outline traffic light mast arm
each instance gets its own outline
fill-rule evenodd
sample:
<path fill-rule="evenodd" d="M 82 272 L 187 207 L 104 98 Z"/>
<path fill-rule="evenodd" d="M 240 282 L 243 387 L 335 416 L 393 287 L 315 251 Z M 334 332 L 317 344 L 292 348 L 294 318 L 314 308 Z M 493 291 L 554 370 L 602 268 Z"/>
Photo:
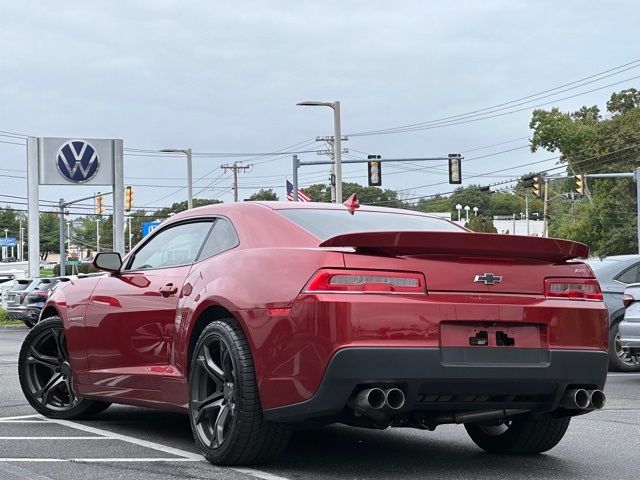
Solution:
<path fill-rule="evenodd" d="M 113 193 L 111 192 L 107 192 L 105 193 L 98 193 L 91 196 L 81 198 L 70 201 L 66 201 L 58 204 L 64 208 L 65 208 L 71 205 L 85 200 L 94 199 L 100 196 L 105 196 L 110 195 Z"/>

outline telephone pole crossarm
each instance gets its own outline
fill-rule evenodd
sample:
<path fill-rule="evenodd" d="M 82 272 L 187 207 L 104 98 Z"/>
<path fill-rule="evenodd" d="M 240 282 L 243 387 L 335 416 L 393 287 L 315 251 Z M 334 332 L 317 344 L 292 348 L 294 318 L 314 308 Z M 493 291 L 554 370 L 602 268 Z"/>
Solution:
<path fill-rule="evenodd" d="M 242 165 L 238 162 L 234 162 L 232 165 L 227 164 L 220 167 L 225 171 L 230 170 L 233 172 L 233 184 L 234 202 L 238 202 L 238 171 L 246 171 L 250 169 L 253 165 Z"/>

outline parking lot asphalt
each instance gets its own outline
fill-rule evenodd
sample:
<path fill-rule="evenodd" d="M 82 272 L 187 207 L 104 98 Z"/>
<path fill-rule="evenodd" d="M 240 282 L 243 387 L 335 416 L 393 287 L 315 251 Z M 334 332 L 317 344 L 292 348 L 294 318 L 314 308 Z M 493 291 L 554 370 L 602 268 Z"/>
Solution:
<path fill-rule="evenodd" d="M 193 444 L 188 418 L 182 415 L 126 406 L 113 406 L 91 420 L 78 422 L 54 421 L 38 416 L 22 396 L 17 377 L 17 352 L 26 333 L 25 329 L 0 329 L 0 480 L 31 479 L 204 479 L 336 479 L 441 478 L 445 479 L 560 478 L 637 479 L 640 471 L 640 374 L 609 374 L 606 390 L 608 397 L 606 409 L 574 419 L 564 440 L 549 453 L 530 457 L 511 457 L 485 454 L 472 443 L 461 426 L 441 426 L 434 433 L 401 428 L 381 431 L 357 429 L 339 425 L 296 432 L 288 451 L 273 463 L 252 468 L 229 468 L 215 467 L 204 461 Z"/>

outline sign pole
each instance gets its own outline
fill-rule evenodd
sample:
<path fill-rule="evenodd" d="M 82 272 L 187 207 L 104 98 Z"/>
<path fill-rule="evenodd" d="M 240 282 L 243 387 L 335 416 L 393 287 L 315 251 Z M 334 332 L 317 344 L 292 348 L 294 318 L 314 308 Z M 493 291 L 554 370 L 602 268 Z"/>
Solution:
<path fill-rule="evenodd" d="M 125 229 L 124 222 L 124 180 L 123 157 L 123 142 L 120 138 L 113 141 L 113 146 L 114 164 L 113 162 L 114 173 L 113 177 L 114 181 L 112 186 L 113 188 L 113 251 L 119 253 L 124 256 L 125 252 L 125 248 L 124 233 Z"/>
<path fill-rule="evenodd" d="M 35 278 L 39 276 L 40 255 L 39 234 L 39 165 L 39 139 L 34 137 L 27 138 L 27 167 L 28 189 L 28 265 L 28 273 L 31 278 Z"/>
<path fill-rule="evenodd" d="M 60 261 L 60 276 L 66 276 L 66 263 L 65 240 L 65 234 L 64 230 L 65 226 L 65 221 L 64 217 L 65 211 L 65 207 L 64 200 L 60 198 L 59 203 L 59 239 Z"/>

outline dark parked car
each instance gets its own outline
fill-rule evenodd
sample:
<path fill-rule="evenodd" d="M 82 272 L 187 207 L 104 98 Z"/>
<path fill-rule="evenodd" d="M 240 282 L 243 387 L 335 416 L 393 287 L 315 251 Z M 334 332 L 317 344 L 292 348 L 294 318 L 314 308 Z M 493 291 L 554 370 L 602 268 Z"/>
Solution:
<path fill-rule="evenodd" d="M 38 322 L 40 314 L 51 292 L 58 283 L 62 281 L 68 281 L 68 277 L 53 277 L 49 278 L 43 278 L 38 281 L 34 289 L 29 293 L 28 293 L 24 302 L 26 310 L 24 321 L 27 326 L 32 327 Z"/>
<path fill-rule="evenodd" d="M 633 283 L 640 282 L 640 255 L 622 255 L 589 259 L 587 262 L 594 272 L 600 284 L 608 310 L 610 330 L 609 346 L 610 370 L 629 372 L 640 371 L 640 360 L 636 355 L 632 355 L 628 350 L 623 349 L 620 341 L 619 326 L 624 317 L 625 309 L 623 298 L 626 286 Z"/>
<path fill-rule="evenodd" d="M 39 284 L 39 279 L 19 279 L 8 293 L 7 304 L 7 316 L 12 319 L 24 321 L 27 326 L 32 327 L 33 325 L 30 320 L 27 319 L 26 310 L 26 301 L 27 295 Z"/>

